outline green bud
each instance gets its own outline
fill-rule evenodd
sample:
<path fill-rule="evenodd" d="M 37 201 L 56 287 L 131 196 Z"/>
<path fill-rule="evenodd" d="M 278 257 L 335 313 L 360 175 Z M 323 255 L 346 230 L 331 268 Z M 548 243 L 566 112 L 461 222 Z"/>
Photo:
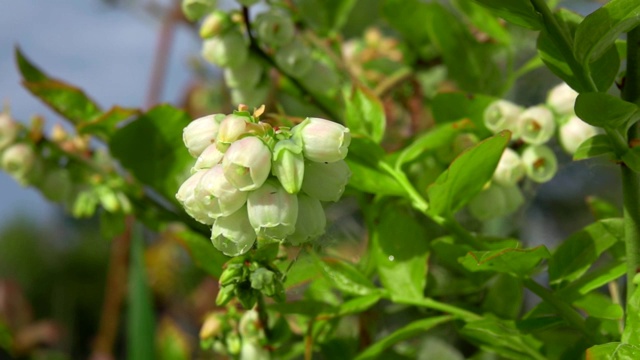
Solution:
<path fill-rule="evenodd" d="M 231 285 L 222 286 L 219 290 L 218 294 L 216 298 L 216 305 L 221 306 L 222 306 L 228 303 L 234 297 L 235 293 L 235 284 L 229 284 Z"/>
<path fill-rule="evenodd" d="M 277 47 L 285 45 L 289 43 L 293 40 L 295 31 L 294 25 L 289 16 L 278 11 L 270 11 L 259 14 L 256 18 L 253 24 L 258 39 L 267 46 L 273 47 Z"/>
<path fill-rule="evenodd" d="M 224 32 L 231 24 L 231 20 L 228 14 L 222 11 L 215 11 L 210 14 L 204 19 L 200 28 L 200 36 L 204 39 L 213 37 L 218 35 Z"/>
<path fill-rule="evenodd" d="M 112 189 L 107 186 L 100 186 L 96 188 L 96 192 L 100 201 L 100 203 L 105 210 L 111 213 L 119 212 L 120 208 L 120 203 L 117 197 Z"/>
<path fill-rule="evenodd" d="M 278 182 L 270 180 L 263 184 L 260 188 L 252 192 L 247 199 L 247 205 L 249 220 L 253 228 L 258 235 L 270 239 L 279 240 L 283 240 L 295 231 L 295 225 L 298 214 L 297 196 L 287 193 L 284 189 Z"/>
<path fill-rule="evenodd" d="M 295 194 L 299 192 L 301 188 L 304 175 L 304 158 L 302 154 L 302 147 L 298 145 L 292 140 L 280 140 L 274 148 L 273 155 L 272 172 L 278 179 L 285 190 L 291 194 Z"/>
<path fill-rule="evenodd" d="M 232 29 L 212 38 L 205 40 L 203 44 L 202 55 L 206 60 L 221 67 L 231 67 L 238 66 L 246 61 L 249 53 L 246 40 L 242 34 L 238 30 Z"/>
<path fill-rule="evenodd" d="M 182 10 L 185 16 L 191 21 L 195 21 L 199 19 L 216 8 L 217 4 L 217 0 L 183 0 L 181 6 L 182 4 Z"/>
<path fill-rule="evenodd" d="M 298 216 L 294 233 L 287 238 L 287 241 L 294 245 L 298 245 L 315 239 L 324 234 L 326 226 L 326 216 L 322 206 L 319 200 L 302 193 L 298 194 Z"/>
<path fill-rule="evenodd" d="M 273 296 L 275 293 L 275 286 L 274 282 L 276 282 L 275 273 L 265 268 L 260 267 L 250 275 L 251 286 L 253 289 L 260 290 L 267 296 Z"/>
<path fill-rule="evenodd" d="M 349 168 L 344 160 L 331 163 L 306 162 L 305 167 L 305 173 L 301 190 L 308 195 L 321 201 L 331 201 L 335 202 L 339 200 L 342 195 L 351 175 Z"/>
<path fill-rule="evenodd" d="M 220 277 L 219 282 L 223 287 L 230 284 L 239 283 L 243 278 L 243 270 L 244 264 L 228 264 L 226 269 L 223 272 Z"/>
<path fill-rule="evenodd" d="M 227 335 L 226 340 L 226 348 L 230 354 L 234 355 L 238 355 L 241 351 L 242 345 L 242 340 L 238 334 L 234 332 L 232 332 Z"/>
<path fill-rule="evenodd" d="M 227 256 L 237 256 L 246 253 L 253 245 L 256 239 L 256 235 L 249 220 L 247 212 L 247 206 L 243 207 L 229 216 L 218 217 L 213 224 L 211 238 L 213 245 Z"/>
<path fill-rule="evenodd" d="M 536 145 L 541 145 L 549 141 L 554 134 L 556 126 L 552 112 L 544 106 L 536 106 L 527 109 L 518 116 L 518 128 L 522 140 L 529 144 Z"/>
<path fill-rule="evenodd" d="M 558 168 L 556 156 L 550 148 L 544 145 L 540 145 L 536 146 L 530 146 L 525 149 L 521 157 L 528 177 L 535 182 L 542 183 L 546 182 L 552 179 L 557 172 Z"/>

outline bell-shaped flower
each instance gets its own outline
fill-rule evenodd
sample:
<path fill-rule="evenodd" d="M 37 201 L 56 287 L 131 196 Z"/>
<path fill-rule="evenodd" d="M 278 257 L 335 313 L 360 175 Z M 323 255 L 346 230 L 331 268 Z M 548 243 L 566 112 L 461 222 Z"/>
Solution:
<path fill-rule="evenodd" d="M 250 136 L 236 141 L 229 147 L 223 159 L 223 165 L 224 175 L 227 179 L 232 184 L 241 191 L 250 191 L 259 188 L 265 181 L 269 175 L 271 168 L 271 151 L 263 141 L 256 137 Z"/>
<path fill-rule="evenodd" d="M 337 123 L 327 120 L 319 118 L 308 118 L 292 129 L 294 136 L 299 137 L 302 142 L 304 157 L 312 161 L 319 162 L 335 162 L 344 159 L 348 152 L 348 147 L 351 141 L 351 135 L 349 129 Z"/>
<path fill-rule="evenodd" d="M 598 134 L 598 129 L 584 122 L 575 115 L 569 117 L 567 121 L 564 124 L 560 125 L 559 134 L 559 139 L 562 146 L 569 154 L 574 154 L 580 145 L 586 140 Z"/>
<path fill-rule="evenodd" d="M 333 163 L 325 163 L 307 162 L 305 165 L 305 172 L 301 190 L 308 195 L 322 201 L 338 201 L 345 189 L 351 175 L 349 168 L 345 161 L 341 160 Z"/>
<path fill-rule="evenodd" d="M 290 43 L 278 49 L 275 55 L 275 60 L 279 68 L 285 73 L 291 76 L 298 78 L 305 76 L 311 69 L 312 65 L 311 50 L 302 42 L 295 40 Z"/>
<path fill-rule="evenodd" d="M 543 183 L 551 180 L 558 170 L 557 159 L 555 155 L 551 149 L 544 145 L 538 145 L 536 146 L 530 146 L 526 148 L 522 154 L 521 158 L 526 171 L 527 176 L 534 182 Z"/>
<path fill-rule="evenodd" d="M 199 155 L 194 166 L 190 172 L 194 173 L 201 170 L 209 169 L 218 164 L 222 161 L 224 154 L 218 150 L 216 144 L 211 144 Z"/>
<path fill-rule="evenodd" d="M 1 168 L 14 178 L 20 185 L 25 185 L 35 179 L 38 171 L 36 171 L 37 159 L 36 155 L 32 146 L 25 143 L 15 143 L 4 150 L 1 154 Z"/>
<path fill-rule="evenodd" d="M 270 11 L 259 14 L 256 18 L 253 24 L 257 37 L 259 41 L 270 47 L 279 47 L 287 44 L 293 40 L 295 33 L 295 28 L 293 23 L 289 16 L 278 11 Z"/>
<path fill-rule="evenodd" d="M 536 107 L 531 107 L 522 112 L 518 118 L 519 133 L 522 140 L 529 144 L 536 145 L 540 145 L 549 141 L 554 134 L 556 126 L 552 112 L 544 106 L 534 106 Z"/>
<path fill-rule="evenodd" d="M 298 245 L 315 239 L 324 234 L 326 227 L 326 216 L 322 206 L 319 200 L 302 193 L 298 194 L 298 217 L 297 219 L 294 233 L 287 237 L 287 241 L 294 245 Z"/>
<path fill-rule="evenodd" d="M 231 88 L 243 88 L 241 89 L 252 88 L 258 84 L 263 73 L 263 66 L 257 58 L 250 56 L 244 63 L 236 67 L 228 68 L 224 69 L 224 78 L 227 85 Z"/>
<path fill-rule="evenodd" d="M 284 189 L 291 194 L 295 194 L 299 192 L 301 188 L 304 175 L 304 159 L 302 155 L 302 148 L 292 140 L 281 140 L 276 145 L 273 152 L 272 170 L 273 174 L 277 177 Z"/>
<path fill-rule="evenodd" d="M 221 34 L 213 37 L 204 41 L 202 51 L 202 56 L 208 61 L 221 67 L 231 67 L 238 66 L 246 61 L 249 52 L 245 38 L 237 29 L 231 29 Z"/>
<path fill-rule="evenodd" d="M 249 221 L 247 211 L 247 207 L 245 206 L 228 216 L 218 217 L 213 224 L 211 238 L 213 245 L 227 256 L 237 256 L 245 253 L 251 249 L 256 239 L 256 235 Z"/>
<path fill-rule="evenodd" d="M 506 148 L 501 157 L 493 176 L 493 180 L 498 184 L 506 186 L 514 185 L 523 178 L 525 174 L 525 170 L 519 155 L 513 150 L 509 148 Z"/>
<path fill-rule="evenodd" d="M 198 222 L 209 225 L 213 224 L 213 219 L 208 216 L 208 212 L 201 198 L 196 195 L 196 188 L 198 185 L 205 172 L 206 171 L 198 171 L 190 176 L 180 187 L 176 195 L 176 198 L 184 208 L 187 213 Z"/>
<path fill-rule="evenodd" d="M 559 115 L 574 115 L 574 108 L 578 93 L 565 83 L 561 83 L 550 90 L 548 94 L 546 103 L 553 111 Z"/>
<path fill-rule="evenodd" d="M 250 193 L 247 202 L 247 207 L 249 216 L 249 220 L 253 228 L 258 235 L 269 239 L 282 240 L 294 232 L 298 213 L 298 203 L 296 195 L 288 194 L 277 181 L 270 180 L 266 182 L 258 189 Z"/>
<path fill-rule="evenodd" d="M 225 152 L 231 144 L 247 132 L 247 122 L 245 117 L 232 114 L 227 116 L 221 121 L 219 130 L 218 131 L 216 139 L 216 144 L 218 151 Z"/>
<path fill-rule="evenodd" d="M 511 102 L 504 100 L 497 100 L 490 104 L 485 110 L 483 114 L 483 120 L 486 127 L 493 133 L 498 133 L 504 130 L 508 130 L 512 132 L 512 139 L 516 139 L 520 136 L 517 121 L 519 115 L 523 111 L 521 107 Z"/>
<path fill-rule="evenodd" d="M 198 196 L 206 207 L 208 216 L 215 219 L 221 216 L 229 216 L 246 204 L 247 196 L 247 192 L 240 191 L 228 181 L 224 175 L 222 165 L 219 164 L 210 169 L 205 171 L 195 190 L 197 198 Z"/>
<path fill-rule="evenodd" d="M 16 140 L 19 130 L 19 126 L 11 117 L 8 113 L 2 112 L 0 115 L 0 151 L 5 148 L 11 144 Z"/>
<path fill-rule="evenodd" d="M 225 115 L 219 114 L 213 114 L 215 115 L 210 115 L 199 118 L 191 122 L 183 131 L 183 140 L 185 145 L 188 149 L 190 154 L 195 157 L 198 157 L 207 147 L 213 143 L 216 138 L 220 125 L 220 120 Z"/>

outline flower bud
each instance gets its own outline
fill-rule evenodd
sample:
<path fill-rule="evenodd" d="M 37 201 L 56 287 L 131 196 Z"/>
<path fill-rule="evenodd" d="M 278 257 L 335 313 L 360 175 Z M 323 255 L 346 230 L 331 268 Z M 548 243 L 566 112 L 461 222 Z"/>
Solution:
<path fill-rule="evenodd" d="M 274 272 L 267 269 L 263 267 L 257 269 L 250 275 L 251 287 L 257 290 L 259 290 L 265 295 L 271 297 L 275 295 L 276 291 L 276 287 L 275 282 L 278 281 Z"/>
<path fill-rule="evenodd" d="M 570 154 L 574 154 L 580 145 L 586 140 L 598 134 L 598 129 L 584 122 L 574 115 L 569 117 L 568 121 L 560 126 L 559 133 L 559 140 L 564 149 Z"/>
<path fill-rule="evenodd" d="M 207 147 L 213 143 L 216 138 L 220 124 L 220 114 L 215 114 L 202 117 L 192 121 L 183 131 L 183 140 L 185 145 L 188 149 L 190 154 L 195 157 L 199 156 Z"/>
<path fill-rule="evenodd" d="M 522 108 L 511 102 L 504 100 L 497 100 L 489 105 L 485 110 L 483 119 L 486 127 L 495 134 L 503 130 L 508 130 L 512 132 L 512 139 L 516 139 L 520 136 L 517 124 L 518 117 L 522 111 Z"/>
<path fill-rule="evenodd" d="M 213 37 L 219 35 L 224 32 L 229 25 L 231 25 L 231 21 L 229 17 L 225 12 L 217 10 L 208 15 L 203 21 L 200 30 L 200 36 L 204 39 Z"/>
<path fill-rule="evenodd" d="M 0 151 L 8 146 L 13 143 L 16 139 L 19 131 L 19 127 L 17 123 L 13 120 L 9 114 L 5 112 L 0 112 Z"/>
<path fill-rule="evenodd" d="M 304 175 L 304 159 L 302 155 L 302 148 L 292 140 L 281 140 L 276 145 L 273 152 L 272 172 L 278 179 L 285 190 L 291 194 L 295 194 L 299 192 L 301 188 Z"/>
<path fill-rule="evenodd" d="M 231 332 L 226 336 L 225 341 L 226 342 L 225 346 L 228 352 L 233 355 L 239 355 L 241 351 L 242 347 L 242 340 L 239 335 L 235 332 Z"/>
<path fill-rule="evenodd" d="M 309 47 L 299 41 L 292 41 L 292 42 L 278 49 L 275 55 L 275 61 L 278 66 L 284 73 L 299 78 L 304 76 L 311 70 L 312 64 L 312 60 Z"/>
<path fill-rule="evenodd" d="M 284 14 L 274 11 L 270 11 L 259 14 L 256 18 L 253 24 L 253 27 L 256 31 L 257 38 L 263 43 L 271 47 L 277 47 L 285 45 L 292 41 L 294 36 L 294 25 L 290 18 Z"/>
<path fill-rule="evenodd" d="M 499 186 L 493 184 L 476 195 L 469 201 L 468 208 L 471 214 L 477 219 L 483 221 L 505 215 L 507 207 L 507 200 L 505 194 Z"/>
<path fill-rule="evenodd" d="M 247 123 L 245 117 L 239 116 L 233 114 L 225 117 L 220 124 L 216 140 L 216 145 L 218 150 L 222 152 L 226 151 L 232 143 L 247 132 Z"/>
<path fill-rule="evenodd" d="M 195 196 L 199 197 L 207 209 L 207 215 L 212 218 L 217 218 L 221 216 L 228 216 L 238 210 L 246 203 L 247 197 L 247 193 L 239 190 L 230 183 L 224 175 L 223 169 L 222 165 L 217 165 L 212 168 L 205 171 L 195 190 Z"/>
<path fill-rule="evenodd" d="M 544 106 L 537 106 L 526 109 L 518 118 L 518 125 L 520 136 L 524 142 L 534 145 L 540 145 L 549 141 L 554 134 L 556 126 L 552 112 Z"/>
<path fill-rule="evenodd" d="M 208 213 L 200 199 L 196 195 L 195 190 L 205 172 L 206 171 L 199 171 L 190 176 L 181 186 L 176 194 L 176 198 L 181 204 L 189 215 L 199 222 L 209 225 L 213 223 L 213 219 L 208 216 Z"/>
<path fill-rule="evenodd" d="M 348 166 L 344 160 L 332 163 L 325 163 L 307 162 L 305 165 L 305 173 L 301 190 L 308 195 L 322 201 L 331 201 L 335 202 L 339 200 L 349 180 L 351 173 Z"/>
<path fill-rule="evenodd" d="M 270 360 L 271 356 L 268 350 L 263 347 L 258 343 L 253 342 L 249 341 L 243 341 L 239 360 Z"/>
<path fill-rule="evenodd" d="M 302 193 L 298 194 L 298 217 L 297 219 L 294 233 L 286 239 L 293 245 L 298 245 L 315 239 L 324 234 L 326 226 L 326 216 L 322 206 L 319 200 Z"/>
<path fill-rule="evenodd" d="M 526 148 L 522 154 L 521 158 L 526 171 L 527 175 L 531 180 L 539 183 L 543 183 L 551 180 L 557 171 L 557 158 L 551 149 L 544 145 L 538 145 L 536 146 L 530 146 Z"/>
<path fill-rule="evenodd" d="M 237 104 L 244 104 L 253 107 L 257 107 L 260 105 L 265 103 L 268 97 L 270 89 L 269 83 L 268 81 L 264 81 L 256 85 L 257 86 L 253 88 L 236 88 L 231 90 L 231 97 L 232 103 Z"/>
<path fill-rule="evenodd" d="M 231 88 L 249 89 L 254 87 L 258 84 L 263 72 L 263 67 L 259 61 L 254 57 L 250 55 L 245 62 L 235 67 L 229 67 L 224 70 L 224 78 L 227 85 Z"/>
<path fill-rule="evenodd" d="M 208 61 L 221 67 L 231 67 L 238 66 L 244 62 L 248 56 L 248 50 L 246 41 L 244 37 L 239 31 L 233 29 L 225 32 L 217 36 L 211 38 L 204 41 L 202 51 L 202 56 Z"/>
<path fill-rule="evenodd" d="M 253 228 L 258 235 L 269 239 L 282 240 L 294 232 L 298 213 L 298 204 L 296 195 L 289 194 L 275 181 L 267 181 L 258 189 L 249 194 L 247 201 L 247 207 L 249 216 L 249 220 Z"/>
<path fill-rule="evenodd" d="M 505 186 L 514 185 L 523 178 L 526 173 L 519 155 L 513 150 L 509 148 L 506 148 L 501 157 L 493 176 L 493 180 L 497 183 Z"/>
<path fill-rule="evenodd" d="M 213 245 L 227 256 L 237 256 L 246 253 L 253 245 L 256 239 L 256 234 L 253 229 L 249 220 L 247 212 L 247 207 L 244 206 L 229 216 L 218 217 L 213 224 L 211 238 Z"/>
<path fill-rule="evenodd" d="M 259 188 L 265 181 L 270 173 L 271 165 L 271 152 L 264 142 L 256 137 L 246 137 L 235 142 L 230 146 L 225 155 L 223 161 L 223 166 L 224 174 L 228 181 L 241 191 L 250 191 Z"/>
<path fill-rule="evenodd" d="M 211 144 L 199 155 L 194 166 L 191 170 L 192 173 L 202 170 L 208 169 L 218 164 L 222 161 L 224 154 L 218 150 L 216 144 Z"/>
<path fill-rule="evenodd" d="M 576 99 L 577 99 L 578 93 L 575 91 L 565 83 L 561 83 L 550 90 L 548 94 L 546 103 L 553 111 L 560 115 L 574 115 L 574 107 Z"/>
<path fill-rule="evenodd" d="M 344 159 L 348 152 L 348 147 L 351 141 L 351 135 L 349 129 L 337 123 L 327 120 L 319 118 L 308 118 L 292 130 L 302 139 L 303 153 L 304 157 L 312 161 L 319 162 L 335 162 Z"/>
<path fill-rule="evenodd" d="M 33 149 L 29 144 L 23 143 L 16 143 L 6 148 L 2 154 L 1 163 L 2 168 L 18 182 L 22 185 L 27 185 L 34 174 L 33 174 L 36 164 L 36 155 Z"/>
<path fill-rule="evenodd" d="M 183 0 L 181 6 L 182 4 L 182 10 L 184 14 L 189 20 L 194 21 L 199 19 L 216 8 L 217 0 Z"/>

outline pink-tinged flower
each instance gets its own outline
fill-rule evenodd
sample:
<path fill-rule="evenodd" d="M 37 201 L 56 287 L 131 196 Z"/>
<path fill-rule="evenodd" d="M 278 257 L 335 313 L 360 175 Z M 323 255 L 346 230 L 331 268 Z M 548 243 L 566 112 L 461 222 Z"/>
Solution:
<path fill-rule="evenodd" d="M 225 117 L 222 121 L 219 129 L 217 134 L 216 143 L 217 149 L 222 152 L 226 151 L 232 143 L 238 139 L 247 132 L 247 125 L 246 118 L 241 116 L 233 115 L 233 114 Z"/>
<path fill-rule="evenodd" d="M 222 161 L 224 154 L 217 149 L 216 144 L 210 144 L 198 157 L 194 166 L 190 172 L 194 173 L 201 170 L 209 169 L 218 164 Z"/>
<path fill-rule="evenodd" d="M 205 171 L 195 190 L 196 196 L 200 198 L 206 208 L 208 216 L 215 219 L 221 216 L 228 216 L 238 210 L 246 203 L 247 197 L 247 192 L 243 192 L 239 190 L 228 181 L 224 175 L 222 165 L 217 165 L 212 168 Z"/>
<path fill-rule="evenodd" d="M 218 217 L 215 221 L 212 227 L 212 233 L 211 238 L 213 245 L 227 256 L 237 256 L 245 253 L 251 249 L 256 239 L 256 235 L 249 221 L 247 211 L 247 207 L 245 206 L 228 216 Z"/>
<path fill-rule="evenodd" d="M 296 195 L 289 194 L 275 181 L 267 181 L 258 189 L 250 193 L 247 202 L 247 207 L 249 216 L 249 220 L 253 228 L 258 235 L 271 239 L 284 240 L 286 237 L 294 232 L 298 213 L 298 203 Z"/>
<path fill-rule="evenodd" d="M 195 157 L 198 157 L 207 147 L 213 143 L 216 138 L 219 129 L 220 119 L 225 115 L 219 114 L 213 114 L 215 115 L 210 115 L 199 118 L 191 122 L 188 126 L 184 128 L 183 135 L 183 140 L 185 145 L 188 149 L 190 154 Z"/>
<path fill-rule="evenodd" d="M 351 175 L 349 168 L 344 160 L 332 163 L 325 163 L 307 162 L 305 165 L 305 173 L 301 190 L 308 195 L 322 201 L 338 201 L 345 189 Z"/>
<path fill-rule="evenodd" d="M 319 200 L 302 193 L 298 194 L 298 217 L 297 219 L 294 233 L 287 237 L 287 240 L 294 245 L 298 245 L 315 239 L 324 234 L 326 226 L 326 216 L 322 206 Z"/>
<path fill-rule="evenodd" d="M 223 159 L 223 166 L 224 174 L 228 181 L 241 191 L 250 191 L 259 188 L 266 181 L 271 169 L 271 154 L 270 150 L 264 142 L 258 138 L 252 136 L 243 138 L 234 142 L 227 151 Z"/>
<path fill-rule="evenodd" d="M 346 157 L 351 138 L 349 129 L 337 123 L 327 120 L 319 118 L 308 118 L 293 129 L 295 136 L 298 136 L 302 140 L 303 152 L 304 157 L 312 161 L 319 162 L 334 162 L 342 160 Z"/>

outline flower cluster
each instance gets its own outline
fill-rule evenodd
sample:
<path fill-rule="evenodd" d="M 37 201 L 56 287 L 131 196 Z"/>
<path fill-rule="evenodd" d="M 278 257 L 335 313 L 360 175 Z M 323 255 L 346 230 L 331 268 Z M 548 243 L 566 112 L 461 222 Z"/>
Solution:
<path fill-rule="evenodd" d="M 241 110 L 229 115 L 219 114 L 206 116 L 193 121 L 184 129 L 183 140 L 191 155 L 197 158 L 190 177 L 183 183 L 176 196 L 188 214 L 201 223 L 212 225 L 212 241 L 215 247 L 227 255 L 232 256 L 243 254 L 251 248 L 258 237 L 271 240 L 286 241 L 295 245 L 310 241 L 324 233 L 326 220 L 321 201 L 338 201 L 351 175 L 345 159 L 351 139 L 349 129 L 332 121 L 316 118 L 308 118 L 292 128 L 274 128 L 251 115 L 241 106 Z"/>
<path fill-rule="evenodd" d="M 519 153 L 508 147 L 502 155 L 490 185 L 470 202 L 469 209 L 474 216 L 482 220 L 511 213 L 519 208 L 525 200 L 516 184 L 525 177 L 537 183 L 543 183 L 552 179 L 558 170 L 557 157 L 547 144 L 557 134 L 559 142 L 567 153 L 574 154 L 581 143 L 597 134 L 597 129 L 579 119 L 574 112 L 574 105 L 578 94 L 567 85 L 563 83 L 550 90 L 545 104 L 531 107 L 525 109 L 506 100 L 498 100 L 488 106 L 484 113 L 484 122 L 487 128 L 495 133 L 505 130 L 511 130 L 513 140 L 522 145 Z"/>

